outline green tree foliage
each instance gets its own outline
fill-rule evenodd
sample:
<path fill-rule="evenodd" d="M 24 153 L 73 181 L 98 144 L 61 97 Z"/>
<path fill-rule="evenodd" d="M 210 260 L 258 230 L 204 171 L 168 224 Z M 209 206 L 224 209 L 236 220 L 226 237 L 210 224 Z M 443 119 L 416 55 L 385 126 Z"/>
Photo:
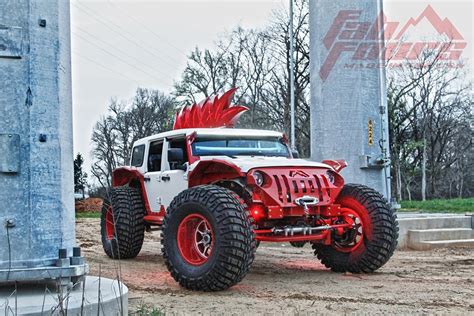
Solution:
<path fill-rule="evenodd" d="M 75 192 L 82 192 L 84 195 L 84 191 L 87 184 L 87 177 L 88 177 L 87 173 L 83 171 L 83 168 L 84 160 L 81 154 L 79 153 L 78 153 L 74 161 L 74 188 Z"/>

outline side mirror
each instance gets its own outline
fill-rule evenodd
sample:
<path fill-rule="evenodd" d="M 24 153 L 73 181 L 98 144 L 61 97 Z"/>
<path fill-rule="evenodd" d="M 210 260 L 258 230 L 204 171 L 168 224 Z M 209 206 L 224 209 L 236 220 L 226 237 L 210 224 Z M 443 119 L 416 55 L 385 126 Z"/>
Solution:
<path fill-rule="evenodd" d="M 171 148 L 169 149 L 168 150 L 168 162 L 180 162 L 180 163 L 184 162 L 184 154 L 183 149 L 179 148 Z"/>
<path fill-rule="evenodd" d="M 298 150 L 294 149 L 295 150 L 291 150 L 292 156 L 292 157 L 296 159 L 299 158 L 300 158 L 300 154 L 299 154 Z"/>

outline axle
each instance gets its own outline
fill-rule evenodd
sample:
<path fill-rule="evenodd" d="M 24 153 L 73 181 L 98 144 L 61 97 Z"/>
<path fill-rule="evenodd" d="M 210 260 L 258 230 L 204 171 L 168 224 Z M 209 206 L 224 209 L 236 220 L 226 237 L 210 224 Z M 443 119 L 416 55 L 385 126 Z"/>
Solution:
<path fill-rule="evenodd" d="M 326 240 L 328 243 L 330 240 L 330 236 L 329 231 L 337 229 L 352 228 L 355 226 L 352 224 L 347 223 L 343 224 L 330 225 L 316 226 L 294 226 L 276 227 L 269 229 L 257 229 L 254 231 L 256 235 L 256 239 L 260 241 L 278 241 L 282 242 L 295 241 L 307 241 Z"/>

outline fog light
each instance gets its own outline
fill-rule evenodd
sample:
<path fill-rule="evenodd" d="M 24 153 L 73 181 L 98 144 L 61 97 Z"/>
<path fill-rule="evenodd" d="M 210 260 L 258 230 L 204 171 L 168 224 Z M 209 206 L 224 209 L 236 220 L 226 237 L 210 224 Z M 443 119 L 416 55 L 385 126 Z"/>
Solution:
<path fill-rule="evenodd" d="M 263 205 L 259 204 L 252 204 L 251 206 L 250 204 L 249 210 L 251 215 L 254 219 L 256 221 L 260 220 L 261 218 L 265 217 L 265 208 Z"/>

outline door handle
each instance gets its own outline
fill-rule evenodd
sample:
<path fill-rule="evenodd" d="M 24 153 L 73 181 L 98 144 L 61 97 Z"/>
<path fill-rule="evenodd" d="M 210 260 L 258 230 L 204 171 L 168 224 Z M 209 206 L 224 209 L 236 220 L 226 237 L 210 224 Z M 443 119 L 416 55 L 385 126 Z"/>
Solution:
<path fill-rule="evenodd" d="M 170 179 L 171 179 L 169 175 L 164 175 L 160 178 L 164 181 L 170 181 Z"/>
<path fill-rule="evenodd" d="M 145 176 L 144 179 L 145 182 L 147 182 L 151 181 L 151 178 L 147 176 Z"/>

